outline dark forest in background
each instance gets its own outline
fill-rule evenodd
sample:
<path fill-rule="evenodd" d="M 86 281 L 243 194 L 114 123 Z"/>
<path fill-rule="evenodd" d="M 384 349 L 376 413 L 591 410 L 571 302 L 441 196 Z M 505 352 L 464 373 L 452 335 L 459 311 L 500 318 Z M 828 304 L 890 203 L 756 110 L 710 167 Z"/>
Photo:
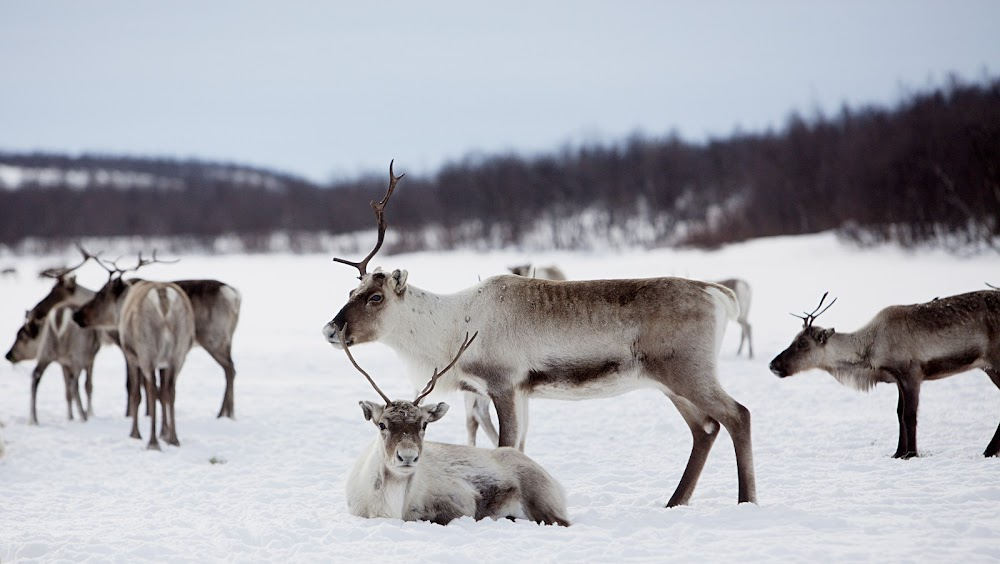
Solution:
<path fill-rule="evenodd" d="M 436 226 L 443 235 L 440 246 L 457 246 L 481 236 L 500 244 L 518 245 L 527 232 L 558 220 L 561 229 L 588 210 L 600 210 L 604 227 L 626 226 L 637 217 L 648 218 L 656 233 L 644 244 L 711 247 L 762 236 L 805 234 L 834 229 L 861 243 L 892 241 L 902 244 L 989 245 L 1000 233 L 1000 79 L 967 84 L 953 78 L 947 86 L 908 95 L 894 107 L 843 108 L 836 116 L 790 116 L 779 131 L 731 134 L 728 138 L 693 144 L 674 135 L 658 138 L 637 136 L 614 144 L 567 148 L 540 156 L 492 155 L 471 157 L 445 165 L 433 177 L 405 176 L 387 210 L 391 230 L 405 234 Z M 18 187 L 0 186 L 0 244 L 13 245 L 30 238 L 62 243 L 82 237 L 131 236 L 181 236 L 208 241 L 224 234 L 252 240 L 277 232 L 338 234 L 374 227 L 368 200 L 380 198 L 387 183 L 387 173 L 321 186 L 291 175 L 244 166 L 196 161 L 93 155 L 72 157 L 50 154 L 0 153 L 0 165 L 47 171 L 47 176 L 26 176 Z M 406 173 L 406 155 L 385 155 L 396 158 L 396 174 Z M 552 246 L 573 246 L 572 239 L 560 238 Z"/>

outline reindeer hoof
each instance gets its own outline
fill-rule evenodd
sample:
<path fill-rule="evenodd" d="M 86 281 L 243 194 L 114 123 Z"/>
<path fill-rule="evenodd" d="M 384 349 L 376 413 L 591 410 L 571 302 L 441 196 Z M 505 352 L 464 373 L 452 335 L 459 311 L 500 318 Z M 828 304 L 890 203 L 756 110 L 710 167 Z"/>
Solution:
<path fill-rule="evenodd" d="M 908 451 L 906 452 L 898 452 L 893 455 L 893 458 L 901 459 L 905 460 L 918 457 L 917 452 L 913 451 Z"/>
<path fill-rule="evenodd" d="M 147 450 L 150 450 L 161 451 L 161 448 L 157 442 L 150 442 L 147 446 Z"/>
<path fill-rule="evenodd" d="M 140 439 L 142 438 L 140 433 L 137 431 L 132 431 L 130 434 L 130 438 L 136 439 Z"/>

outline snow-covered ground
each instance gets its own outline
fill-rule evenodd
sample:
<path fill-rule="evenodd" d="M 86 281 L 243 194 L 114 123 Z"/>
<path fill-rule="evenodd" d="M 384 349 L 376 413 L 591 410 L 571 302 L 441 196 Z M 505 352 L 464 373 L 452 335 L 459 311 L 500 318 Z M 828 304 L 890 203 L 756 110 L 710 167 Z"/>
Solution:
<path fill-rule="evenodd" d="M 222 371 L 201 348 L 193 350 L 178 382 L 177 417 L 181 447 L 152 453 L 127 435 L 123 360 L 118 349 L 104 348 L 96 359 L 95 417 L 87 423 L 66 421 L 62 379 L 56 366 L 50 367 L 39 390 L 39 427 L 27 426 L 31 363 L 0 365 L 0 419 L 7 452 L 0 459 L 0 561 L 290 561 L 344 561 L 383 557 L 434 562 L 679 560 L 686 561 L 994 561 L 1000 558 L 1000 460 L 980 456 L 1000 419 L 1000 391 L 979 371 L 925 385 L 920 402 L 920 459 L 892 460 L 896 444 L 895 389 L 881 386 L 868 395 L 840 386 L 828 375 L 815 371 L 780 381 L 767 370 L 767 362 L 790 342 L 801 323 L 787 314 L 812 309 L 825 290 L 840 299 L 816 324 L 853 331 L 886 304 L 917 302 L 1000 283 L 998 257 L 958 258 L 931 251 L 910 253 L 890 248 L 863 251 L 840 245 L 832 235 L 754 241 L 712 253 L 670 250 L 528 256 L 516 252 L 417 254 L 382 257 L 375 263 L 409 270 L 409 284 L 437 292 L 453 292 L 526 259 L 557 264 L 573 279 L 672 275 L 709 279 L 741 275 L 753 285 L 754 361 L 736 357 L 739 327 L 731 324 L 722 351 L 720 377 L 727 391 L 751 410 L 759 505 L 736 505 L 737 479 L 731 439 L 721 433 L 689 507 L 663 508 L 679 479 L 691 446 L 687 427 L 665 396 L 648 390 L 585 403 L 532 400 L 527 452 L 565 485 L 571 528 L 544 527 L 528 522 L 459 520 L 447 526 L 354 518 L 346 509 L 343 483 L 356 457 L 375 434 L 356 402 L 377 397 L 368 384 L 319 333 L 356 283 L 355 272 L 324 255 L 183 257 L 179 264 L 149 266 L 142 275 L 152 278 L 214 277 L 231 283 L 243 292 L 243 310 L 235 341 L 237 421 L 215 419 L 225 385 Z M 13 259 L 21 276 L 0 278 L 0 345 L 9 347 L 24 311 L 47 293 L 50 284 L 27 274 L 57 262 L 51 257 Z M 390 396 L 412 397 L 398 357 L 380 344 L 357 346 L 354 354 Z M 462 398 L 449 394 L 452 412 L 427 430 L 430 440 L 464 442 Z M 90 264 L 80 274 L 81 283 L 97 287 L 106 275 Z"/>

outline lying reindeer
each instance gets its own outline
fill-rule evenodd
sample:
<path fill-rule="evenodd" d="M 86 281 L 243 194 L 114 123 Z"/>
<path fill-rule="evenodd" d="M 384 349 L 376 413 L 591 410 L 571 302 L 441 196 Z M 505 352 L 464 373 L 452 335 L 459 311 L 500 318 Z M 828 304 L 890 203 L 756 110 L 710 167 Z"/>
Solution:
<path fill-rule="evenodd" d="M 667 396 L 689 426 L 694 443 L 685 470 L 667 506 L 687 504 L 722 425 L 733 439 L 737 465 L 739 502 L 756 502 L 750 412 L 725 392 L 717 378 L 718 353 L 727 323 L 738 315 L 739 307 L 733 292 L 716 284 L 677 278 L 630 280 L 553 281 L 506 275 L 491 277 L 474 286 L 450 295 L 435 294 L 408 284 L 406 270 L 367 272 L 367 265 L 383 243 L 386 227 L 383 211 L 399 178 L 393 175 L 391 164 L 389 189 L 381 202 L 372 202 L 378 225 L 378 240 L 373 250 L 360 262 L 334 259 L 358 269 L 361 281 L 344 306 L 322 330 L 327 340 L 336 347 L 379 341 L 396 351 L 411 369 L 410 376 L 418 387 L 423 381 L 419 373 L 447 363 L 449 351 L 471 327 L 476 327 L 485 345 L 465 356 L 439 387 L 490 397 L 498 413 L 500 446 L 525 447 L 529 397 L 575 400 L 613 396 L 648 387 Z"/>
<path fill-rule="evenodd" d="M 807 370 L 817 368 L 828 372 L 844 385 L 866 392 L 879 383 L 894 383 L 898 390 L 897 414 L 899 426 L 898 446 L 893 458 L 909 458 L 917 456 L 917 415 L 920 387 L 924 381 L 940 379 L 977 368 L 983 369 L 996 386 L 1000 387 L 1000 291 L 986 290 L 937 299 L 922 304 L 890 306 L 881 310 L 867 325 L 852 333 L 841 333 L 813 325 L 825 298 L 825 293 L 817 308 L 803 317 L 803 328 L 788 348 L 774 358 L 770 364 L 771 372 L 782 378 Z M 984 456 L 997 456 L 1000 449 L 1000 425 L 984 452 Z"/>
<path fill-rule="evenodd" d="M 384 401 L 384 405 L 368 401 L 359 401 L 365 417 L 379 429 L 377 437 L 357 461 L 347 481 L 346 494 L 349 509 L 353 515 L 368 518 L 393 518 L 405 520 L 425 520 L 444 525 L 459 517 L 529 519 L 539 523 L 568 526 L 565 495 L 559 483 L 538 464 L 516 449 L 507 447 L 491 450 L 426 441 L 422 438 L 428 424 L 445 416 L 449 406 L 445 403 L 420 407 L 420 402 L 432 391 L 438 379 L 451 368 L 477 336 L 466 337 L 452 362 L 439 372 L 437 368 L 424 388 L 413 401 L 391 401 L 357 363 L 345 345 L 344 349 L 351 362 L 368 380 Z"/>
<path fill-rule="evenodd" d="M 38 425 L 36 409 L 37 390 L 46 368 L 53 362 L 59 363 L 63 370 L 68 419 L 73 420 L 73 403 L 75 402 L 84 422 L 92 413 L 92 376 L 94 359 L 101 346 L 101 333 L 97 330 L 80 328 L 71 319 L 77 307 L 63 303 L 52 308 L 41 323 L 31 317 L 31 313 L 27 311 L 24 326 L 18 332 L 17 339 L 5 358 L 13 363 L 37 357 L 37 363 L 32 373 L 30 415 L 29 424 Z M 87 397 L 87 407 L 84 411 L 79 391 L 79 377 L 84 370 L 87 374 L 85 386 Z"/>
<path fill-rule="evenodd" d="M 558 267 L 553 265 L 539 267 L 528 264 L 507 267 L 512 274 L 525 277 L 552 280 L 567 280 L 564 274 Z"/>

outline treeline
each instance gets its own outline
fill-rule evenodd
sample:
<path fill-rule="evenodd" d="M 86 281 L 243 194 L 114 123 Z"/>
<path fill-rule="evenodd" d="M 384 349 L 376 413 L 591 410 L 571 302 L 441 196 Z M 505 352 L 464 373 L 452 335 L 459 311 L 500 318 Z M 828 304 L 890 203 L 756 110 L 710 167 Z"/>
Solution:
<path fill-rule="evenodd" d="M 714 246 L 761 236 L 800 234 L 835 229 L 861 243 L 895 241 L 905 245 L 933 243 L 957 246 L 993 245 L 1000 234 L 1000 79 L 971 84 L 954 79 L 945 87 L 911 95 L 893 108 L 844 108 L 835 116 L 791 117 L 780 131 L 742 133 L 704 143 L 691 143 L 673 135 L 662 138 L 633 137 L 617 144 L 566 148 L 556 153 L 532 157 L 513 155 L 471 157 L 447 165 L 431 177 L 407 176 L 394 197 L 389 214 L 397 248 L 452 247 L 485 240 L 487 246 L 523 244 L 529 240 L 555 247 L 580 247 L 595 235 L 615 234 L 622 244 Z M 0 174 L 0 244 L 13 245 L 28 238 L 58 241 L 104 236 L 183 237 L 208 240 L 221 236 L 239 236 L 262 247 L 273 232 L 336 234 L 374 227 L 367 201 L 380 197 L 387 181 L 387 173 L 322 187 L 295 176 L 237 165 L 161 159 L 0 153 L 0 164 L 20 174 Z M 397 155 L 397 174 L 405 171 L 405 156 Z"/>

